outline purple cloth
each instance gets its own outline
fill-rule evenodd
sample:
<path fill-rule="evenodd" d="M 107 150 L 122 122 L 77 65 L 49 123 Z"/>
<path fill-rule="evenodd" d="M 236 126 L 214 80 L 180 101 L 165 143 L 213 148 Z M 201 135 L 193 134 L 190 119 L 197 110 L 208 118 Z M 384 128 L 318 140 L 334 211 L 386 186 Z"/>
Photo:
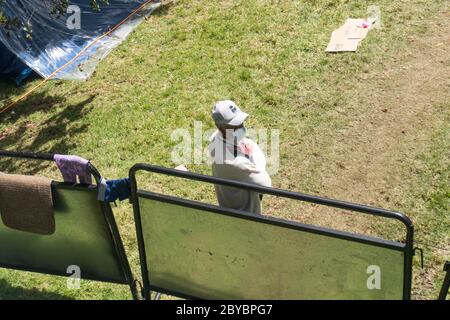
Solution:
<path fill-rule="evenodd" d="M 77 175 L 81 184 L 91 184 L 92 182 L 91 174 L 88 165 L 89 161 L 78 156 L 62 155 L 56 154 L 58 155 L 54 155 L 54 159 L 63 177 L 64 182 L 71 183 L 77 183 Z"/>

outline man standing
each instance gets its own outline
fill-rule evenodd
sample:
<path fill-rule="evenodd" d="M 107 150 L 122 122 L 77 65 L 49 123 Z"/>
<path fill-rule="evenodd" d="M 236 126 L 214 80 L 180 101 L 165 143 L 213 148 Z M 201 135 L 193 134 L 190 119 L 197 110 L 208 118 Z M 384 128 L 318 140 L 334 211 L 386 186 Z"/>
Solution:
<path fill-rule="evenodd" d="M 246 130 L 244 123 L 248 115 L 240 110 L 240 109 L 233 101 L 227 100 L 218 102 L 214 107 L 212 113 L 212 117 L 218 130 L 211 136 L 210 141 L 209 150 L 212 161 L 212 170 L 214 176 L 221 178 L 240 181 L 268 187 L 272 186 L 270 177 L 266 171 L 266 159 L 261 149 L 255 142 L 250 139 L 246 138 Z M 261 201 L 262 197 L 259 193 L 243 189 L 219 185 L 215 185 L 216 193 L 220 206 L 254 213 L 261 214 Z"/>

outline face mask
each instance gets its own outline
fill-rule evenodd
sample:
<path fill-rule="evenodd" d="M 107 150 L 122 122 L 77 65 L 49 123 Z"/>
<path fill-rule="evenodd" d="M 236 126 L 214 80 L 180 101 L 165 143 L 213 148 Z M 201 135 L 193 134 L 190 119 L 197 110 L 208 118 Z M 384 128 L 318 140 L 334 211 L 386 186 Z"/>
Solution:
<path fill-rule="evenodd" d="M 240 141 L 246 137 L 246 129 L 245 127 L 241 127 L 233 132 L 233 137 L 235 140 L 236 141 Z"/>

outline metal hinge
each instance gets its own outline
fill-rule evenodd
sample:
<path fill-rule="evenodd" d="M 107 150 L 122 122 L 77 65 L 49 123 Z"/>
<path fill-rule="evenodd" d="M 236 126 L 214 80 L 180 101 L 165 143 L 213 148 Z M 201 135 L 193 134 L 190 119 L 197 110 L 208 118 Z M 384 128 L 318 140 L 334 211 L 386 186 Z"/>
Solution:
<path fill-rule="evenodd" d="M 424 260 L 423 249 L 416 247 L 413 250 L 413 254 L 415 257 L 417 249 L 419 252 L 420 250 L 421 266 L 422 270 L 424 267 Z"/>

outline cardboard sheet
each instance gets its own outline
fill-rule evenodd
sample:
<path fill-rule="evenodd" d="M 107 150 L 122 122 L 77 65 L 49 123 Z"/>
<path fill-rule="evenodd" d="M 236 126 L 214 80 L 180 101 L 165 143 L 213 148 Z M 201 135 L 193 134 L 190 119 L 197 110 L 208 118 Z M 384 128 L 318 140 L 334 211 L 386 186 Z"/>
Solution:
<path fill-rule="evenodd" d="M 372 26 L 375 21 L 374 19 L 354 19 L 350 18 L 346 20 L 344 25 L 337 29 L 332 33 L 331 39 L 327 47 L 326 52 L 353 52 L 357 50 L 359 44 L 367 35 Z"/>

